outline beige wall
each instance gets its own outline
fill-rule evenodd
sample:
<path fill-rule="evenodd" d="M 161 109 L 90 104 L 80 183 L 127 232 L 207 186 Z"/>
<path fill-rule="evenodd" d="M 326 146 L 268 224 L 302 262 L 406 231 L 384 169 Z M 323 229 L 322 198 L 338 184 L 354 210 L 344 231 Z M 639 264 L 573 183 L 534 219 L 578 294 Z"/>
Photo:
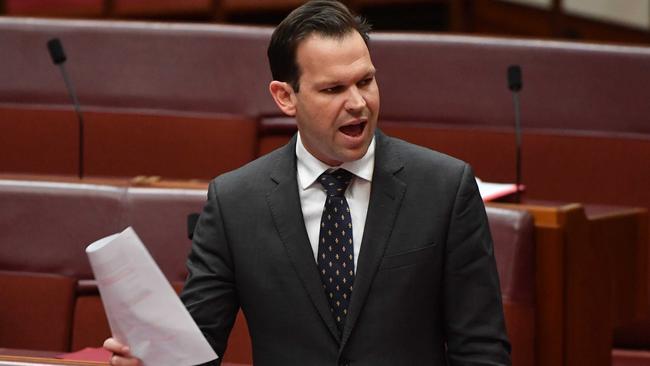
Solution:
<path fill-rule="evenodd" d="M 609 22 L 640 29 L 650 29 L 650 0 L 562 0 L 562 11 L 567 14 L 596 20 Z M 500 0 L 506 2 L 546 9 L 551 9 L 553 0 Z"/>
<path fill-rule="evenodd" d="M 615 23 L 642 29 L 650 29 L 650 0 L 563 0 L 563 10 L 568 14 L 581 16 Z"/>

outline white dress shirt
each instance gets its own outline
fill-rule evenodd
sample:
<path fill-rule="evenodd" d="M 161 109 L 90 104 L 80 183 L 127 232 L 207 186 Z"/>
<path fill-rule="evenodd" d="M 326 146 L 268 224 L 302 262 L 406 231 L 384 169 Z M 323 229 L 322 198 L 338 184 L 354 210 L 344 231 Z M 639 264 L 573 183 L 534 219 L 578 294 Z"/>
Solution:
<path fill-rule="evenodd" d="M 307 232 L 312 248 L 315 262 L 317 259 L 318 245 L 320 230 L 320 222 L 326 198 L 326 194 L 322 186 L 316 179 L 327 170 L 345 169 L 355 175 L 345 193 L 346 199 L 350 208 L 353 232 L 354 264 L 356 270 L 366 219 L 369 202 L 374 164 L 375 141 L 374 136 L 365 155 L 359 160 L 344 163 L 337 167 L 331 167 L 316 158 L 306 150 L 298 133 L 296 146 L 297 166 L 297 178 L 302 211 Z"/>

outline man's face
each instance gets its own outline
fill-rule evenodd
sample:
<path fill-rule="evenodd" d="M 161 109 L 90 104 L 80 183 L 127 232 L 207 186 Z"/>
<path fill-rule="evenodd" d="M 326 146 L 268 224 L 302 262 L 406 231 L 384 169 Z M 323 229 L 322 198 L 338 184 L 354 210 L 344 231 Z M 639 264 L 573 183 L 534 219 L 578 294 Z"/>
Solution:
<path fill-rule="evenodd" d="M 297 62 L 301 71 L 299 93 L 290 92 L 295 108 L 295 115 L 303 144 L 310 153 L 323 162 L 331 166 L 336 166 L 342 163 L 359 159 L 364 156 L 373 137 L 377 123 L 380 101 L 378 88 L 375 78 L 375 69 L 372 63 L 367 46 L 358 32 L 352 31 L 342 39 L 324 37 L 313 33 L 299 44 L 296 54 Z"/>

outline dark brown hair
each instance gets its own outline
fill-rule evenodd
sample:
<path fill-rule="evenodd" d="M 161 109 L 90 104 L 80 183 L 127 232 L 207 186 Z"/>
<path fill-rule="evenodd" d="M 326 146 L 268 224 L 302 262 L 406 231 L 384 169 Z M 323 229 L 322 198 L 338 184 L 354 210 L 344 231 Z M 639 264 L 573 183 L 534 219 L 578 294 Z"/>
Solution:
<path fill-rule="evenodd" d="M 355 17 L 346 6 L 337 1 L 327 0 L 314 0 L 308 2 L 292 11 L 274 30 L 267 52 L 273 79 L 289 83 L 293 88 L 295 92 L 299 92 L 299 80 L 301 72 L 296 59 L 296 51 L 299 43 L 313 33 L 331 38 L 342 38 L 356 30 L 368 44 L 370 27 L 363 18 Z"/>

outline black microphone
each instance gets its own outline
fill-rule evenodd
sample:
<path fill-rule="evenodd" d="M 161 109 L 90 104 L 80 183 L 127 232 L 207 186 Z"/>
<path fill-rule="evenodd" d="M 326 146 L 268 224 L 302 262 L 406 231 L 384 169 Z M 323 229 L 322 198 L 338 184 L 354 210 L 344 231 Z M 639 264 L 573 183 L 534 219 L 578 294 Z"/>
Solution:
<path fill-rule="evenodd" d="M 83 169 L 84 143 L 84 125 L 82 112 L 73 86 L 67 74 L 64 64 L 67 59 L 61 43 L 58 38 L 53 38 L 47 42 L 47 48 L 54 64 L 59 66 L 67 89 L 75 109 L 78 120 L 79 130 L 79 167 L 78 172 L 79 178 L 83 178 L 84 174 Z"/>
<path fill-rule="evenodd" d="M 522 78 L 521 69 L 519 65 L 510 65 L 507 71 L 508 85 L 509 89 L 514 92 L 519 92 L 522 88 Z"/>
<path fill-rule="evenodd" d="M 522 88 L 522 73 L 519 65 L 512 65 L 508 67 L 507 72 L 508 87 L 512 91 L 515 110 L 515 126 L 516 148 L 516 197 L 515 195 L 516 202 L 520 202 L 521 169 L 521 128 L 520 113 L 519 92 Z"/>

